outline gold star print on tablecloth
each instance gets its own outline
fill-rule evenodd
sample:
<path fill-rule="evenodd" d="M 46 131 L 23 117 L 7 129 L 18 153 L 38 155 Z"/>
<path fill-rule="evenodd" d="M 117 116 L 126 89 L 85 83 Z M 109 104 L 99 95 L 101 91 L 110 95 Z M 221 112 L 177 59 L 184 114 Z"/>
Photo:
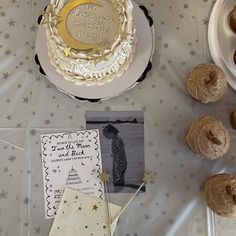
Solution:
<path fill-rule="evenodd" d="M 98 207 L 97 205 L 93 205 L 92 211 L 97 211 Z"/>
<path fill-rule="evenodd" d="M 63 49 L 63 53 L 65 54 L 66 58 L 70 55 L 71 47 L 68 47 Z"/>
<path fill-rule="evenodd" d="M 109 175 L 106 171 L 102 171 L 104 172 L 100 173 L 98 177 L 100 178 L 102 182 L 109 182 L 110 173 Z"/>

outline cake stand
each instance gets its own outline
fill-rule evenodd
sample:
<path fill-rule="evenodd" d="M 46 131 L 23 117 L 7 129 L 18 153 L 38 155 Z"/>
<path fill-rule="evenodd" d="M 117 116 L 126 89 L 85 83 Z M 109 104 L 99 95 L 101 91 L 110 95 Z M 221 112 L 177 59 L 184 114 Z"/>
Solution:
<path fill-rule="evenodd" d="M 214 62 L 224 70 L 227 75 L 227 80 L 231 87 L 236 90 L 236 66 L 234 60 L 234 53 L 236 49 L 236 35 L 231 29 L 229 25 L 229 16 L 236 3 L 236 0 L 217 0 L 212 11 L 210 18 L 208 30 L 208 34 L 209 46 L 212 57 Z"/>
<path fill-rule="evenodd" d="M 122 76 L 117 78 L 110 82 L 103 85 L 95 85 L 91 86 L 81 85 L 75 85 L 73 82 L 65 80 L 62 75 L 57 72 L 53 65 L 51 65 L 48 54 L 46 32 L 43 26 L 39 25 L 36 42 L 36 54 L 35 58 L 36 62 L 40 67 L 40 72 L 45 75 L 47 79 L 57 87 L 61 91 L 78 100 L 95 102 L 117 96 L 134 87 L 139 82 L 145 79 L 146 75 L 152 68 L 152 58 L 154 51 L 155 45 L 154 28 L 152 18 L 149 16 L 146 8 L 133 3 L 134 7 L 133 13 L 135 28 L 136 26 L 138 41 L 134 59 L 129 68 Z"/>

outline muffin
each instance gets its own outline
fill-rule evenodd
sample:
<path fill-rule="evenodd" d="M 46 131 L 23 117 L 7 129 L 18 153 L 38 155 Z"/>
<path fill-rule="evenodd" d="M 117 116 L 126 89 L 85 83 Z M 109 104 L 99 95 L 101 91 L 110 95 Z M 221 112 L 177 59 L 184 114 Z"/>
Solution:
<path fill-rule="evenodd" d="M 232 218 L 236 218 L 236 176 L 228 174 L 220 174 L 210 177 L 206 182 L 205 181 L 203 193 L 204 191 L 204 198 L 209 208 L 218 215 L 224 217 Z"/>
<path fill-rule="evenodd" d="M 188 145 L 192 150 L 195 153 L 200 156 L 204 159 L 214 160 L 219 158 L 226 154 L 229 149 L 230 145 L 230 137 L 228 132 L 221 122 L 212 117 L 208 116 L 203 116 L 205 117 L 201 117 L 193 123 L 188 132 L 186 139 Z"/>
<path fill-rule="evenodd" d="M 231 14 L 230 13 L 230 17 L 229 21 L 230 27 L 235 34 L 236 32 L 236 4 L 235 6 Z"/>
<path fill-rule="evenodd" d="M 187 79 L 187 88 L 191 96 L 197 100 L 205 104 L 215 102 L 219 100 L 226 94 L 227 90 L 227 83 L 226 76 L 223 70 L 217 66 L 213 64 L 200 64 L 190 73 Z"/>

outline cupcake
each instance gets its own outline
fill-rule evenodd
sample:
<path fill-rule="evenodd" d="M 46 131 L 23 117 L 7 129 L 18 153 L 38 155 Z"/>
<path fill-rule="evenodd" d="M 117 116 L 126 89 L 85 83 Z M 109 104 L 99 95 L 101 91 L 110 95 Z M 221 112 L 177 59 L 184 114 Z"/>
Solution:
<path fill-rule="evenodd" d="M 224 217 L 232 218 L 236 218 L 236 176 L 228 174 L 219 174 L 209 178 L 205 183 L 203 193 L 204 191 L 204 198 L 209 208 L 218 215 Z"/>
<path fill-rule="evenodd" d="M 199 119 L 193 123 L 188 132 L 186 139 L 188 145 L 192 150 L 195 153 L 200 156 L 204 159 L 208 159 L 212 160 L 217 159 L 221 157 L 226 154 L 229 149 L 230 145 L 230 137 L 228 132 L 221 122 L 212 117 L 209 116 L 199 117 Z"/>
<path fill-rule="evenodd" d="M 219 100 L 226 94 L 227 90 L 227 85 L 226 76 L 223 70 L 217 66 L 213 64 L 200 64 L 190 73 L 187 79 L 187 88 L 191 96 L 197 100 L 205 104 L 215 102 Z"/>
<path fill-rule="evenodd" d="M 231 14 L 230 13 L 230 17 L 229 21 L 230 27 L 235 34 L 236 32 L 236 4 L 235 6 Z"/>

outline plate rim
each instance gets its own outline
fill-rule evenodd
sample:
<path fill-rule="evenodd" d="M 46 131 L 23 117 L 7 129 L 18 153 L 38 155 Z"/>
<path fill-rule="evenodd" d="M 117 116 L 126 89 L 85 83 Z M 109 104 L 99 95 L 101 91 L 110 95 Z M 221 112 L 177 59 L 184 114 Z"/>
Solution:
<path fill-rule="evenodd" d="M 215 64 L 219 66 L 224 70 L 227 75 L 226 78 L 230 86 L 235 90 L 236 90 L 236 81 L 234 76 L 232 72 L 230 71 L 223 58 L 219 44 L 218 37 L 218 29 L 217 25 L 220 10 L 223 4 L 226 0 L 217 0 L 214 6 L 210 15 L 208 29 L 208 43 L 211 56 Z"/>

